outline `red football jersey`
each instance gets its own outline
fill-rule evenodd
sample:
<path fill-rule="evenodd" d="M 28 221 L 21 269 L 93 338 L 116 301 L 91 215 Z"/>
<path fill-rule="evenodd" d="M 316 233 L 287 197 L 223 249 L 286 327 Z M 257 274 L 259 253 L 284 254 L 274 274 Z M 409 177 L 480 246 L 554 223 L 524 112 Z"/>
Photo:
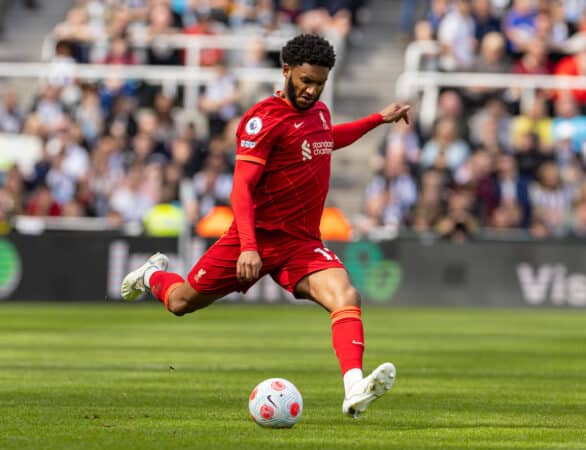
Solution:
<path fill-rule="evenodd" d="M 320 238 L 319 226 L 329 186 L 331 168 L 330 164 L 331 156 L 334 146 L 330 113 L 326 105 L 319 101 L 308 110 L 299 111 L 283 98 L 275 95 L 258 103 L 248 110 L 241 120 L 236 134 L 237 140 L 237 150 L 236 159 L 251 161 L 265 165 L 263 174 L 253 194 L 253 199 L 255 214 L 255 227 L 267 230 L 280 230 L 299 238 Z"/>

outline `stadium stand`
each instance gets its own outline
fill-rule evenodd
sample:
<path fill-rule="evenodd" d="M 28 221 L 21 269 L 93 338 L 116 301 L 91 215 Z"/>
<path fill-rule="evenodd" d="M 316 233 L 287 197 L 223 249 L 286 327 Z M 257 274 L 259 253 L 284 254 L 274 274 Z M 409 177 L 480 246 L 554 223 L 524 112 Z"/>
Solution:
<path fill-rule="evenodd" d="M 398 93 L 417 104 L 417 121 L 412 125 L 391 128 L 373 163 L 376 173 L 365 192 L 366 208 L 360 223 L 362 234 L 385 226 L 391 235 L 399 229 L 435 234 L 450 239 L 461 240 L 479 236 L 493 237 L 519 235 L 519 231 L 533 238 L 580 236 L 585 197 L 584 120 L 585 115 L 584 75 L 586 2 L 514 0 L 510 2 L 485 0 L 433 0 L 427 5 L 420 5 L 420 17 L 410 11 L 409 43 L 405 53 L 405 72 L 398 81 Z M 413 8 L 415 2 L 406 2 L 403 7 Z"/>
<path fill-rule="evenodd" d="M 278 52 L 285 40 L 299 31 L 320 33 L 329 37 L 342 57 L 361 1 L 262 1 L 258 2 L 234 1 L 190 2 L 86 0 L 75 2 L 45 38 L 41 53 L 46 65 L 5 65 L 0 72 L 6 76 L 44 75 L 35 89 L 32 99 L 9 83 L 3 83 L 0 102 L 0 141 L 4 150 L 0 159 L 0 221 L 8 222 L 16 216 L 100 218 L 110 227 L 131 223 L 153 223 L 153 208 L 161 204 L 179 204 L 181 180 L 188 179 L 191 184 L 191 200 L 184 203 L 187 216 L 194 226 L 211 211 L 228 204 L 232 178 L 235 127 L 243 110 L 259 99 L 273 92 L 276 78 L 281 83 Z M 182 67 L 196 67 L 195 71 L 185 72 Z"/>
<path fill-rule="evenodd" d="M 31 103 L 9 83 L 3 83 L 0 104 L 0 177 L 0 219 L 6 222 L 17 215 L 96 217 L 114 225 L 142 221 L 157 204 L 178 204 L 182 178 L 190 179 L 193 200 L 184 205 L 186 215 L 194 226 L 216 207 L 228 206 L 234 143 L 232 134 L 242 110 L 275 88 L 269 75 L 262 84 L 243 73 L 278 70 L 278 50 L 283 40 L 300 30 L 325 34 L 345 57 L 336 85 L 336 122 L 375 110 L 389 100 L 379 94 L 392 83 L 388 66 L 398 75 L 398 97 L 415 103 L 414 123 L 384 128 L 366 137 L 366 151 L 347 152 L 335 159 L 332 204 L 351 218 L 354 236 L 391 237 L 399 233 L 431 234 L 459 240 L 479 236 L 559 237 L 582 234 L 586 197 L 584 145 L 586 104 L 583 81 L 586 52 L 586 2 L 511 0 L 445 0 L 390 2 L 371 0 L 368 10 L 376 12 L 369 27 L 356 27 L 365 2 L 231 1 L 203 2 L 199 8 L 186 2 L 105 2 L 90 0 L 75 3 L 46 37 L 41 55 L 53 67 L 52 76 L 39 85 Z M 142 77 L 146 66 L 179 71 L 186 66 L 199 66 L 196 77 L 173 83 Z M 396 22 L 398 40 L 391 42 L 381 29 L 399 3 L 404 6 Z M 96 82 L 89 72 L 111 67 L 125 66 L 127 75 Z M 370 180 L 364 164 L 372 166 Z M 395 64 L 397 53 L 405 64 Z"/>

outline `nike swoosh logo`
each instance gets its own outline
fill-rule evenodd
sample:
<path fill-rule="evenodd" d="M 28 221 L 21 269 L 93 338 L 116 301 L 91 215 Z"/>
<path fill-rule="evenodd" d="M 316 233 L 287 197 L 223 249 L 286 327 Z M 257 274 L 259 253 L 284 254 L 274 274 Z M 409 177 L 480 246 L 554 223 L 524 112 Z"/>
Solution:
<path fill-rule="evenodd" d="M 268 401 L 276 408 L 277 408 L 277 406 L 274 401 L 273 401 L 271 397 L 272 397 L 272 395 L 268 395 L 267 398 Z"/>
<path fill-rule="evenodd" d="M 299 122 L 301 123 L 294 123 L 294 127 L 297 129 L 301 127 L 302 126 L 304 122 Z"/>
<path fill-rule="evenodd" d="M 352 344 L 359 345 L 364 347 L 364 343 L 363 342 L 355 341 L 357 340 L 352 340 Z"/>

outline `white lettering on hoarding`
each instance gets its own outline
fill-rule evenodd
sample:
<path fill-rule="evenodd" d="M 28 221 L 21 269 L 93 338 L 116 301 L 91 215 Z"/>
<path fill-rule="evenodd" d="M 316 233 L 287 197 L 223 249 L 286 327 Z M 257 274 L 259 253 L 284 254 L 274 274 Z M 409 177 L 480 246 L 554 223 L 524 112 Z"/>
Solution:
<path fill-rule="evenodd" d="M 543 264 L 535 268 L 529 263 L 523 262 L 517 266 L 517 274 L 524 301 L 531 305 L 542 305 L 548 303 L 555 306 L 561 306 L 566 305 L 580 307 L 586 306 L 586 274 L 577 273 L 569 274 L 567 267 L 562 264 Z"/>

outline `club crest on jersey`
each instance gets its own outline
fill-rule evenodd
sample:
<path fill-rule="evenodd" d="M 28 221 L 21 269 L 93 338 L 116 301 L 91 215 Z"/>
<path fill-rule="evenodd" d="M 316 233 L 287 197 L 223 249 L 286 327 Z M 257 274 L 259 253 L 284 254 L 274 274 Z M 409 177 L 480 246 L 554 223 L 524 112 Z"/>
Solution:
<path fill-rule="evenodd" d="M 245 129 L 246 133 L 250 135 L 256 135 L 262 130 L 263 124 L 262 120 L 259 117 L 255 116 L 248 120 L 246 124 Z"/>
<path fill-rule="evenodd" d="M 319 114 L 320 118 L 322 121 L 323 128 L 327 130 L 330 128 L 322 111 L 320 111 Z"/>

